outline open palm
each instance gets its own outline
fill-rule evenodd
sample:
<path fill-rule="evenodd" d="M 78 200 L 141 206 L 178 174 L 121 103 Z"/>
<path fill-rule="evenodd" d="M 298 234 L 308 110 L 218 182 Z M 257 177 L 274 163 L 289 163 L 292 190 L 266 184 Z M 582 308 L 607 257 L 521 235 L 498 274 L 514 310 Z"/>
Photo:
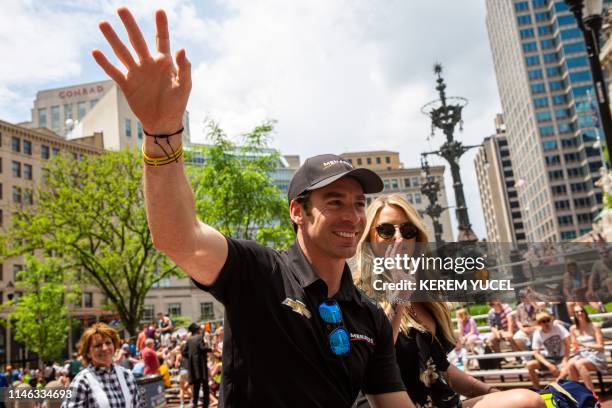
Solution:
<path fill-rule="evenodd" d="M 167 18 L 165 12 L 161 10 L 156 11 L 156 38 L 158 55 L 152 56 L 140 30 L 131 12 L 126 8 L 118 8 L 118 14 L 126 29 L 131 44 L 138 58 L 136 62 L 131 52 L 119 38 L 109 23 L 104 21 L 99 24 L 100 29 L 118 58 L 127 69 L 127 73 L 123 72 L 109 61 L 102 51 L 96 49 L 92 53 L 95 60 L 110 77 L 116 82 L 123 92 L 133 112 L 140 120 L 146 131 L 157 134 L 173 132 L 180 128 L 191 88 L 191 67 L 183 49 L 179 50 L 176 55 L 176 66 L 171 54 Z"/>

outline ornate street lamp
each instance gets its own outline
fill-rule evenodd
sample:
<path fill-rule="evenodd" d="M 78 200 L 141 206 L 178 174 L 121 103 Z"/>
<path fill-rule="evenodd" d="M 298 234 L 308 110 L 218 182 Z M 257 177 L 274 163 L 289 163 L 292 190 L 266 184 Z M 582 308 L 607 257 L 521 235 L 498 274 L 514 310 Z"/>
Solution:
<path fill-rule="evenodd" d="M 436 243 L 439 246 L 444 243 L 442 238 L 443 228 L 439 220 L 443 211 L 445 211 L 448 207 L 443 207 L 438 204 L 438 194 L 440 190 L 440 184 L 430 172 L 430 167 L 427 160 L 427 153 L 423 153 L 421 156 L 421 167 L 422 171 L 421 173 L 422 177 L 425 181 L 421 184 L 421 191 L 428 199 L 429 203 L 424 211 L 432 220 L 432 221 Z"/>
<path fill-rule="evenodd" d="M 609 99 L 607 88 L 605 84 L 601 63 L 599 58 L 600 52 L 600 47 L 599 40 L 602 24 L 603 0 L 564 0 L 574 15 L 578 26 L 583 33 L 586 46 L 598 104 L 602 128 L 605 135 L 606 145 L 609 150 L 612 146 L 612 118 L 610 110 Z"/>
<path fill-rule="evenodd" d="M 443 157 L 449 164 L 453 181 L 456 204 L 456 215 L 459 226 L 458 242 L 476 242 L 478 239 L 472 230 L 467 209 L 460 172 L 459 159 L 469 149 L 480 146 L 463 146 L 461 142 L 454 139 L 454 131 L 457 124 L 462 130 L 462 110 L 467 104 L 467 99 L 462 97 L 447 97 L 445 91 L 446 86 L 441 75 L 442 71 L 442 65 L 437 63 L 434 66 L 434 71 L 437 77 L 437 84 L 436 89 L 439 93 L 440 99 L 430 102 L 422 107 L 422 113 L 430 117 L 432 124 L 432 136 L 436 127 L 441 129 L 446 136 L 446 141 L 437 151 L 422 153 L 426 155 L 434 154 Z"/>

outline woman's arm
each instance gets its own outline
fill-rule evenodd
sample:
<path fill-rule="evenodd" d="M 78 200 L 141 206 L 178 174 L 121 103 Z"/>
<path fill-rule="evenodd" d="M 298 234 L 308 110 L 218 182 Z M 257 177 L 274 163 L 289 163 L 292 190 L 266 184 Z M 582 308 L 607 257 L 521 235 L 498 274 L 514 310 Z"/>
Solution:
<path fill-rule="evenodd" d="M 499 391 L 498 389 L 488 384 L 486 384 L 467 374 L 452 364 L 450 364 L 447 371 L 450 387 L 456 392 L 469 398 L 475 397 L 493 392 Z"/>
<path fill-rule="evenodd" d="M 597 351 L 604 351 L 604 344 L 603 335 L 601 329 L 601 327 L 597 324 L 593 324 L 593 328 L 595 333 L 595 341 L 594 343 L 582 344 L 586 347 Z"/>

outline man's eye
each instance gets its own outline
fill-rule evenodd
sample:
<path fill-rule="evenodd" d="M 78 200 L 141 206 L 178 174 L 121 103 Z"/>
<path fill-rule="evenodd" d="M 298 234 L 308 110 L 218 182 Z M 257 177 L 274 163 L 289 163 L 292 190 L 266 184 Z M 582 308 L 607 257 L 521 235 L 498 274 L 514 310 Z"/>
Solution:
<path fill-rule="evenodd" d="M 366 203 L 364 202 L 358 202 L 357 201 L 356 206 L 360 208 L 364 208 L 366 207 Z"/>

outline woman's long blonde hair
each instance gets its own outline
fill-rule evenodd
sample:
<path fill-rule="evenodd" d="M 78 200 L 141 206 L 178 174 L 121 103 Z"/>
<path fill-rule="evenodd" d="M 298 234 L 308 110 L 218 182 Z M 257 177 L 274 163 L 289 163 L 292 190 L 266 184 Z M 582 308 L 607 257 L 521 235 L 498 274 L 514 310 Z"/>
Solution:
<path fill-rule="evenodd" d="M 418 230 L 416 242 L 421 243 L 428 243 L 428 237 L 425 223 L 416 210 L 402 195 L 395 194 L 381 196 L 375 199 L 366 211 L 366 222 L 365 231 L 359 243 L 353 263 L 355 267 L 353 277 L 356 285 L 370 297 L 377 300 L 389 316 L 392 308 L 391 303 L 378 292 L 373 289 L 374 276 L 373 271 L 373 254 L 370 243 L 370 232 L 378 220 L 381 210 L 387 206 L 394 206 L 400 209 L 405 213 L 409 220 Z M 444 302 L 423 302 L 424 306 L 432 315 L 437 323 L 443 337 L 453 344 L 456 342 L 448 305 Z M 427 331 L 425 327 L 413 317 L 406 307 L 401 321 L 400 330 L 406 334 L 411 326 L 423 331 Z M 385 279 L 386 275 L 381 273 L 375 279 Z"/>

